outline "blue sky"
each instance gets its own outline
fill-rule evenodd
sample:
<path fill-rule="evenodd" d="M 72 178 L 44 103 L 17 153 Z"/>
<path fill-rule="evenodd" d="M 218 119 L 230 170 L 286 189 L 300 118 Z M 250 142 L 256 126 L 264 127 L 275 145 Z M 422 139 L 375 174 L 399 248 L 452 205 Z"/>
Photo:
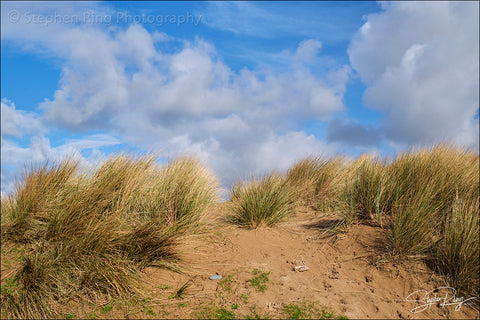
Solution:
<path fill-rule="evenodd" d="M 478 2 L 275 2 L 9 2 L 2 2 L 1 51 L 1 170 L 2 193 L 9 191 L 25 164 L 60 159 L 67 154 L 78 154 L 86 165 L 100 161 L 111 153 L 126 149 L 161 151 L 162 157 L 171 158 L 184 153 L 195 154 L 216 172 L 226 187 L 234 180 L 250 174 L 261 174 L 276 169 L 284 171 L 296 160 L 311 154 L 335 155 L 339 153 L 354 156 L 366 152 L 389 155 L 411 146 L 447 141 L 478 150 L 479 68 L 479 29 Z"/>

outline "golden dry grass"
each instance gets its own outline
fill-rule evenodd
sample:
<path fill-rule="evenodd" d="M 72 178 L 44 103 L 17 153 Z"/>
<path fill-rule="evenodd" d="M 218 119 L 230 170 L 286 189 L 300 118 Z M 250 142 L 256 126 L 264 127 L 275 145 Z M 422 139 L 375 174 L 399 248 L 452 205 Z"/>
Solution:
<path fill-rule="evenodd" d="M 147 266 L 179 268 L 176 244 L 182 236 L 197 231 L 207 207 L 218 201 L 218 182 L 213 172 L 191 157 L 180 157 L 163 166 L 157 164 L 155 155 L 120 154 L 111 157 L 91 170 L 81 171 L 78 160 L 70 157 L 62 161 L 28 169 L 16 185 L 13 193 L 1 199 L 2 242 L 7 241 L 22 247 L 20 266 L 14 276 L 9 278 L 1 290 L 2 318 L 56 318 L 58 307 L 77 294 L 128 297 L 141 291 L 137 275 Z M 230 221 L 242 227 L 253 228 L 263 225 L 273 225 L 293 214 L 297 205 L 309 205 L 325 211 L 343 214 L 347 223 L 375 219 L 386 232 L 386 246 L 394 256 L 423 255 L 437 271 L 444 275 L 447 282 L 462 293 L 479 296 L 479 157 L 477 153 L 446 144 L 434 146 L 408 150 L 389 160 L 367 155 L 350 162 L 340 158 L 309 157 L 298 162 L 284 175 L 276 173 L 235 183 L 230 190 Z"/>
<path fill-rule="evenodd" d="M 111 157 L 94 169 L 82 172 L 78 170 L 79 163 L 71 158 L 27 171 L 12 195 L 2 200 L 2 241 L 9 241 L 25 246 L 20 268 L 2 289 L 1 299 L 3 316 L 10 318 L 49 318 L 57 316 L 58 306 L 77 294 L 117 296 L 124 297 L 140 292 L 138 277 L 140 271 L 147 266 L 177 267 L 176 243 L 180 236 L 197 226 L 206 206 L 217 201 L 217 181 L 213 174 L 193 158 L 179 158 L 164 166 L 157 165 L 155 155 L 134 156 L 128 153 Z"/>
<path fill-rule="evenodd" d="M 377 220 L 381 226 L 385 227 L 388 236 L 386 246 L 393 255 L 424 255 L 445 275 L 452 286 L 471 294 L 478 293 L 471 290 L 479 285 L 478 267 L 480 263 L 478 256 L 478 236 L 479 206 L 479 157 L 478 153 L 447 144 L 441 144 L 433 146 L 414 148 L 399 154 L 389 161 L 374 156 L 364 155 L 351 162 L 340 162 L 337 157 L 330 160 L 318 158 L 308 158 L 295 164 L 286 175 L 297 190 L 297 194 L 303 194 L 302 203 L 315 203 L 325 198 L 325 194 L 329 194 L 330 204 L 326 211 L 335 210 L 343 214 L 347 223 L 360 220 Z M 318 188 L 319 180 L 324 188 Z"/>
<path fill-rule="evenodd" d="M 289 215 L 293 214 L 296 204 L 294 191 L 283 176 L 275 173 L 273 173 L 260 179 L 252 179 L 245 181 L 235 183 L 230 192 L 232 216 L 228 217 L 231 222 L 240 226 L 250 228 L 256 228 L 262 225 L 271 226 L 283 220 Z"/>

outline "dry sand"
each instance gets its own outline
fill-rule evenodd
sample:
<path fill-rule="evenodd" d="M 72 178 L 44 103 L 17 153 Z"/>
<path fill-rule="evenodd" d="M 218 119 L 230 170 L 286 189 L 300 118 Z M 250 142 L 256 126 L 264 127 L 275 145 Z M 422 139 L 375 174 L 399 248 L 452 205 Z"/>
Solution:
<path fill-rule="evenodd" d="M 380 227 L 361 224 L 352 226 L 347 233 L 326 236 L 322 228 L 336 218 L 321 218 L 314 210 L 302 210 L 286 222 L 274 227 L 245 230 L 221 222 L 218 218 L 227 212 L 223 204 L 210 211 L 211 218 L 208 232 L 190 237 L 179 246 L 185 270 L 181 273 L 155 268 L 146 268 L 144 279 L 149 299 L 133 304 L 114 302 L 112 311 L 102 312 L 100 308 L 74 303 L 65 307 L 77 316 L 86 317 L 93 312 L 97 318 L 193 318 L 201 315 L 213 317 L 217 309 L 223 307 L 241 318 L 252 317 L 285 318 L 286 314 L 282 311 L 283 305 L 305 301 L 314 301 L 320 306 L 327 306 L 338 315 L 345 315 L 351 319 L 366 318 L 388 319 L 407 318 L 411 319 L 466 318 L 479 318 L 479 312 L 466 304 L 455 310 L 455 304 L 443 307 L 434 304 L 427 310 L 414 314 L 410 310 L 422 304 L 405 301 L 408 294 L 421 289 L 430 290 L 445 285 L 442 278 L 430 271 L 418 257 L 401 260 L 386 259 L 383 243 L 384 232 Z M 255 268 L 269 273 L 266 292 L 259 292 L 247 282 Z M 187 287 L 182 294 L 182 298 L 173 298 L 175 292 L 187 282 Z M 222 281 L 208 280 L 209 276 L 218 273 L 224 277 Z M 304 272 L 294 271 L 294 266 L 305 265 L 310 269 Z"/>
<path fill-rule="evenodd" d="M 319 218 L 317 213 L 311 210 L 303 210 L 288 221 L 275 227 L 246 230 L 220 223 L 213 223 L 211 232 L 191 239 L 182 245 L 182 256 L 186 265 L 192 266 L 183 274 L 152 268 L 146 269 L 146 282 L 152 291 L 152 297 L 158 297 L 160 306 L 153 309 L 159 317 L 190 318 L 196 315 L 195 308 L 213 305 L 231 310 L 231 304 L 238 304 L 238 309 L 234 310 L 237 317 L 257 316 L 273 318 L 285 318 L 286 314 L 281 310 L 284 305 L 304 300 L 315 301 L 334 310 L 337 315 L 345 315 L 351 319 L 366 318 L 409 318 L 413 319 L 462 318 L 479 318 L 479 311 L 464 304 L 457 312 L 454 305 L 442 307 L 435 304 L 423 312 L 412 313 L 411 309 L 422 304 L 405 301 L 407 296 L 417 290 L 432 290 L 445 284 L 441 278 L 426 267 L 421 259 L 410 258 L 406 261 L 386 259 L 383 237 L 385 233 L 379 226 L 355 225 L 346 233 L 335 235 L 327 235 L 322 228 L 334 221 L 335 217 Z M 270 273 L 268 287 L 264 293 L 260 292 L 249 286 L 247 280 L 253 277 L 252 269 L 259 269 Z M 169 295 L 190 280 L 190 286 L 185 290 L 184 300 L 168 299 Z M 232 280 L 227 291 L 219 281 L 208 280 L 209 276 L 217 273 Z M 227 211 L 221 207 L 211 211 L 212 216 L 220 216 Z M 310 270 L 298 273 L 292 269 L 299 265 L 306 265 Z M 248 302 L 244 302 L 241 295 L 248 297 Z M 173 289 L 161 289 L 167 285 Z"/>

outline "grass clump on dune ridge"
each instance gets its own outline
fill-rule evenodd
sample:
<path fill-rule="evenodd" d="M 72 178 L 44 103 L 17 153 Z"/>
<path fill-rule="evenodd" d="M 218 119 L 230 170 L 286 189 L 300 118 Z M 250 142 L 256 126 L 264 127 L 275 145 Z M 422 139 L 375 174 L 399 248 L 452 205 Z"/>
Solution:
<path fill-rule="evenodd" d="M 457 198 L 449 212 L 444 216 L 442 235 L 441 239 L 433 249 L 433 254 L 437 263 L 439 271 L 446 276 L 450 285 L 458 290 L 462 292 L 467 292 L 477 297 L 480 295 L 480 256 L 479 241 L 480 243 L 479 229 L 480 215 L 479 208 L 480 204 L 478 198 L 471 201 L 467 201 Z"/>
<path fill-rule="evenodd" d="M 371 219 L 375 217 L 382 224 L 382 212 L 384 212 L 386 203 L 385 202 L 388 198 L 388 178 L 385 171 L 385 162 L 380 158 L 370 155 L 363 155 L 354 161 L 346 165 L 346 169 L 344 189 L 340 196 L 340 201 L 346 204 L 344 208 L 345 214 L 350 220 L 361 219 Z"/>
<path fill-rule="evenodd" d="M 4 221 L 9 223 L 3 231 L 7 231 L 10 237 L 14 238 L 18 241 L 26 241 L 39 236 L 33 233 L 46 224 L 42 223 L 48 219 L 48 215 L 49 207 L 52 201 L 57 199 L 62 190 L 77 170 L 79 165 L 79 161 L 72 158 L 67 158 L 61 163 L 54 163 L 51 165 L 47 162 L 44 166 L 37 168 L 32 167 L 29 173 L 26 173 L 22 182 L 15 185 L 15 196 L 2 197 L 2 230 Z"/>
<path fill-rule="evenodd" d="M 411 195 L 405 195 L 396 201 L 395 208 L 392 212 L 392 221 L 388 236 L 388 246 L 393 254 L 398 255 L 412 255 L 423 254 L 430 249 L 435 241 L 435 234 L 440 222 L 440 208 L 433 203 L 431 199 L 435 192 L 431 186 L 422 192 Z"/>
<path fill-rule="evenodd" d="M 356 213 L 356 217 L 362 219 L 375 212 L 379 219 L 385 217 L 389 222 L 387 226 L 387 246 L 395 255 L 424 255 L 428 261 L 432 261 L 435 268 L 445 275 L 449 284 L 464 293 L 478 295 L 479 277 L 479 202 L 479 157 L 478 153 L 446 144 L 440 144 L 435 146 L 414 149 L 401 153 L 389 162 L 374 158 L 361 160 L 362 164 L 355 169 L 352 181 L 346 184 L 346 191 L 352 191 L 353 196 L 349 198 Z"/>
<path fill-rule="evenodd" d="M 184 228 L 196 227 L 200 223 L 203 213 L 207 206 L 216 201 L 217 201 L 218 183 L 212 172 L 207 168 L 199 165 L 198 161 L 194 158 L 190 157 L 182 157 L 174 160 L 167 166 L 160 170 L 157 183 L 154 183 L 147 198 L 152 200 L 146 204 L 146 208 L 150 215 L 161 212 L 161 218 L 166 225 L 174 225 Z"/>
<path fill-rule="evenodd" d="M 436 146 L 414 149 L 401 153 L 389 162 L 376 157 L 368 156 L 362 156 L 353 162 L 346 165 L 344 189 L 339 199 L 339 203 L 343 204 L 343 213 L 348 220 L 377 218 L 382 226 L 385 219 L 390 222 L 389 246 L 394 254 L 423 254 L 431 249 L 432 243 L 442 235 L 437 232 L 445 216 L 451 211 L 456 197 L 469 201 L 479 198 L 478 155 L 473 153 L 444 143 Z"/>
<path fill-rule="evenodd" d="M 289 215 L 294 213 L 295 205 L 295 193 L 284 177 L 275 172 L 260 179 L 253 179 L 246 181 L 234 183 L 230 192 L 232 216 L 229 218 L 232 223 L 249 228 L 256 228 L 262 225 L 270 226 L 283 220 Z"/>
<path fill-rule="evenodd" d="M 441 229 L 444 220 L 453 209 L 457 198 L 467 202 L 474 201 L 479 198 L 479 168 L 478 155 L 449 145 L 439 145 L 435 147 L 411 150 L 396 157 L 388 167 L 389 186 L 388 191 L 392 200 L 387 208 L 386 212 L 391 214 L 393 218 L 392 233 L 392 250 L 397 253 L 414 254 L 421 254 L 429 251 L 435 240 L 443 236 Z"/>
<path fill-rule="evenodd" d="M 296 197 L 301 205 L 320 207 L 325 208 L 329 206 L 329 201 L 336 196 L 341 184 L 343 171 L 342 170 L 343 159 L 339 157 L 329 159 L 321 157 L 316 157 L 310 156 L 295 163 L 288 171 L 286 176 L 288 183 L 292 186 L 296 193 Z"/>
<path fill-rule="evenodd" d="M 357 220 L 377 220 L 380 225 L 386 229 L 386 246 L 395 255 L 423 255 L 435 265 L 438 270 L 445 274 L 450 284 L 464 293 L 478 295 L 479 278 L 478 273 L 480 263 L 478 258 L 479 246 L 478 238 L 479 212 L 479 154 L 446 143 L 433 146 L 413 149 L 401 153 L 389 160 L 380 158 L 376 156 L 364 155 L 351 162 L 310 157 L 296 163 L 287 173 L 287 178 L 301 199 L 300 204 L 311 205 L 328 198 L 329 205 L 324 209 L 342 213 L 345 218 L 343 223 L 350 223 Z"/>
<path fill-rule="evenodd" d="M 407 255 L 423 254 L 427 260 L 432 261 L 435 268 L 445 275 L 448 283 L 462 293 L 478 295 L 479 277 L 479 218 L 479 157 L 477 153 L 446 144 L 441 144 L 436 146 L 410 150 L 399 155 L 385 167 L 386 186 L 380 199 L 381 214 L 391 216 L 391 224 L 389 229 L 388 246 L 394 254 Z"/>
<path fill-rule="evenodd" d="M 58 316 L 55 311 L 61 303 L 80 293 L 90 296 L 102 295 L 126 297 L 140 291 L 137 275 L 145 266 L 161 266 L 174 267 L 177 260 L 175 245 L 180 235 L 198 225 L 205 207 L 216 200 L 216 178 L 193 158 L 180 158 L 165 166 L 155 165 L 156 157 L 152 155 L 140 156 L 122 154 L 110 158 L 92 170 L 79 172 L 79 162 L 70 158 L 60 162 L 31 169 L 16 186 L 14 193 L 2 201 L 2 239 L 15 242 L 26 247 L 20 267 L 12 280 L 17 285 L 8 290 L 2 290 L 1 299 L 3 316 L 11 318 L 44 318 Z"/>

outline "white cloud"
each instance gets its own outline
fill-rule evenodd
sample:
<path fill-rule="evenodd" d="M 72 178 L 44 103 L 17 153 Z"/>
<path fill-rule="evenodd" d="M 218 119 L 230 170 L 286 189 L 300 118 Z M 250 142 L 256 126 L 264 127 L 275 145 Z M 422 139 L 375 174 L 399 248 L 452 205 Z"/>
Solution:
<path fill-rule="evenodd" d="M 99 148 L 120 144 L 120 141 L 116 138 L 106 134 L 97 134 L 84 137 L 80 139 L 68 139 L 62 144 L 56 147 L 52 147 L 50 141 L 47 137 L 39 135 L 32 136 L 28 147 L 23 147 L 14 141 L 2 137 L 1 142 L 1 181 L 1 188 L 2 194 L 11 192 L 13 189 L 14 177 L 19 177 L 25 165 L 36 164 L 40 164 L 46 161 L 59 161 L 63 159 L 67 156 L 74 156 L 81 160 L 81 165 L 85 167 L 95 165 L 95 162 L 102 158 L 102 154 Z M 90 157 L 86 158 L 80 154 L 85 150 L 92 150 Z"/>
<path fill-rule="evenodd" d="M 10 39 L 20 43 L 24 41 L 36 44 L 23 49 L 38 48 L 62 62 L 62 75 L 52 100 L 47 100 L 40 105 L 44 120 L 50 126 L 87 133 L 91 130 L 100 130 L 143 148 L 163 151 L 163 156 L 173 156 L 186 152 L 195 153 L 207 162 L 227 183 L 250 172 L 270 171 L 275 168 L 284 169 L 296 158 L 318 151 L 331 152 L 334 148 L 301 131 L 303 121 L 314 119 L 327 120 L 334 113 L 343 110 L 343 96 L 348 75 L 348 67 L 333 68 L 327 77 L 318 77 L 292 57 L 290 66 L 280 73 L 269 69 L 232 71 L 223 61 L 212 44 L 201 39 L 186 43 L 175 53 L 165 53 L 155 47 L 154 42 L 169 40 L 163 36 L 148 32 L 139 25 L 133 25 L 124 30 L 116 28 L 104 29 L 93 26 L 83 26 L 56 28 L 48 31 L 49 38 L 8 30 Z M 51 147 L 47 138 L 36 139 L 27 149 L 11 143 L 7 147 L 17 159 L 26 159 L 34 153 L 41 158 L 52 157 L 59 152 L 111 145 L 108 139 L 93 147 L 94 141 L 102 140 L 97 137 L 84 137 L 79 141 L 67 141 L 62 149 Z M 298 56 L 308 60 L 316 56 L 321 45 L 316 39 L 299 44 Z"/>
<path fill-rule="evenodd" d="M 474 119 L 479 107 L 479 28 L 478 2 L 393 2 L 382 4 L 383 9 L 382 13 L 368 15 L 366 22 L 353 39 L 348 50 L 352 64 L 368 87 L 364 96 L 364 104 L 382 111 L 386 114 L 382 130 L 391 141 L 403 144 L 430 143 L 445 140 L 472 147 L 478 147 L 478 120 Z"/>
<path fill-rule="evenodd" d="M 2 137 L 5 136 L 21 137 L 27 134 L 40 133 L 45 131 L 45 130 L 38 115 L 30 112 L 26 112 L 21 110 L 17 110 L 12 102 L 7 99 L 2 99 L 1 104 L 1 133 Z"/>
<path fill-rule="evenodd" d="M 233 181 L 251 174 L 260 175 L 270 172 L 275 169 L 284 172 L 290 167 L 295 160 L 314 154 L 334 155 L 338 149 L 338 145 L 325 143 L 316 139 L 314 135 L 309 135 L 301 131 L 291 131 L 283 135 L 279 135 L 268 129 L 264 130 L 253 127 L 249 127 L 244 123 L 233 124 L 239 119 L 231 119 L 230 125 L 223 127 L 218 127 L 211 129 L 218 135 L 209 135 L 209 138 L 196 140 L 188 135 L 173 137 L 164 153 L 171 157 L 185 152 L 197 155 L 212 167 L 221 178 L 224 185 L 228 187 Z"/>
<path fill-rule="evenodd" d="M 294 57 L 297 59 L 309 62 L 313 60 L 315 58 L 322 47 L 322 43 L 320 41 L 313 39 L 308 39 L 301 42 L 300 43 L 295 53 Z"/>
<path fill-rule="evenodd" d="M 116 138 L 106 134 L 98 134 L 94 135 L 86 136 L 80 139 L 68 139 L 62 144 L 56 147 L 52 147 L 49 138 L 42 136 L 32 136 L 29 147 L 22 147 L 17 143 L 9 139 L 2 139 L 1 141 L 2 145 L 1 156 L 2 165 L 13 166 L 20 164 L 32 162 L 40 162 L 48 160 L 59 160 L 70 154 L 75 154 L 80 155 L 80 151 L 91 149 L 97 149 L 102 147 L 120 144 L 120 141 Z"/>
<path fill-rule="evenodd" d="M 245 69 L 238 74 L 229 69 L 220 59 L 212 45 L 201 40 L 186 44 L 181 51 L 168 55 L 154 50 L 152 36 L 140 26 L 133 26 L 124 31 L 120 31 L 111 37 L 97 30 L 69 30 L 62 38 L 62 45 L 71 47 L 61 81 L 61 88 L 56 91 L 53 100 L 41 104 L 46 120 L 78 129 L 116 127 L 116 119 L 134 109 L 136 113 L 147 113 L 149 119 L 167 124 L 186 118 L 200 118 L 206 116 L 224 117 L 232 112 L 254 112 L 261 110 L 262 115 L 277 119 L 286 112 L 296 111 L 294 115 L 321 118 L 343 108 L 342 100 L 347 77 L 336 77 L 324 79 L 313 76 L 308 69 L 293 65 L 287 72 L 275 73 L 269 70 L 256 72 Z M 344 74 L 345 68 L 331 71 L 336 74 Z M 305 53 L 305 46 L 301 44 L 298 51 Z"/>

